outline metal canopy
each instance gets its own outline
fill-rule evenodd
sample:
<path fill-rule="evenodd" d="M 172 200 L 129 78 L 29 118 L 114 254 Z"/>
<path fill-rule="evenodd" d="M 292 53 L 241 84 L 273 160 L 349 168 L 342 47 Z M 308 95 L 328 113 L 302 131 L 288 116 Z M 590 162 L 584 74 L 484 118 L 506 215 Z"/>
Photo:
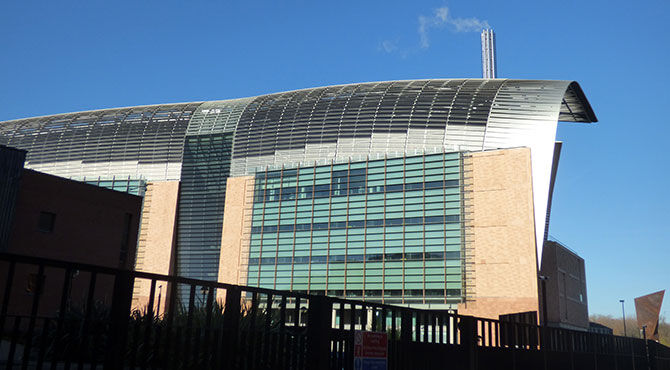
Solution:
<path fill-rule="evenodd" d="M 581 88 L 577 82 L 572 82 L 568 87 L 563 98 L 558 120 L 564 122 L 580 122 L 589 123 L 598 122 L 594 112 L 591 107 L 591 106 Z"/>

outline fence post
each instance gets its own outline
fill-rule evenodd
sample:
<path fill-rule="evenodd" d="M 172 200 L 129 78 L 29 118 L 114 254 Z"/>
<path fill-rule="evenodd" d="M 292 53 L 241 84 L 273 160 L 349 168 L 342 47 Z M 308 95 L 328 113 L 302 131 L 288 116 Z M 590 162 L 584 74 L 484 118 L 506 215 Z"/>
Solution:
<path fill-rule="evenodd" d="M 401 332 L 400 338 L 403 343 L 408 343 L 412 341 L 412 327 L 413 329 L 412 320 L 412 312 L 408 310 L 403 310 L 401 313 Z"/>
<path fill-rule="evenodd" d="M 397 356 L 399 363 L 396 368 L 407 368 L 411 365 L 411 361 L 413 358 L 414 353 L 411 352 L 412 348 L 411 341 L 412 343 L 412 334 L 413 328 L 412 311 L 408 310 L 401 310 L 400 345 L 396 347 Z"/>
<path fill-rule="evenodd" d="M 543 367 L 545 370 L 548 369 L 548 353 L 549 347 L 547 341 L 548 343 L 548 338 L 547 327 L 545 326 L 538 326 L 540 334 L 539 350 L 541 351 L 543 359 Z"/>
<path fill-rule="evenodd" d="M 566 331 L 569 335 L 569 352 L 570 356 L 571 370 L 575 370 L 575 357 L 574 355 L 576 343 L 575 342 L 574 333 L 571 331 Z M 561 330 L 562 335 L 563 334 L 567 333 L 566 332 L 565 330 Z M 588 351 L 588 348 L 585 348 L 586 351 Z M 588 347 L 588 342 L 586 344 Z"/>
<path fill-rule="evenodd" d="M 126 348 L 126 343 L 128 331 L 128 325 L 132 301 L 132 295 L 134 278 L 130 270 L 119 270 L 115 276 L 110 317 L 110 334 L 104 370 L 113 370 L 122 369 L 124 364 Z"/>
<path fill-rule="evenodd" d="M 631 338 L 623 337 L 624 339 L 628 344 L 630 348 L 631 354 L 632 369 L 635 370 L 636 370 L 636 359 L 635 350 L 632 339 Z"/>
<path fill-rule="evenodd" d="M 646 336 L 644 332 L 645 328 L 643 326 L 643 337 L 645 337 L 644 341 L 645 343 L 645 351 L 647 367 L 648 370 L 655 370 L 656 368 L 656 364 L 651 360 L 656 358 L 655 347 L 653 347 L 653 344 L 655 344 L 652 340 L 646 339 Z"/>
<path fill-rule="evenodd" d="M 600 343 L 601 345 L 599 338 L 600 334 L 594 334 L 589 336 L 593 345 L 593 354 L 594 368 L 597 370 L 598 368 L 598 355 L 600 348 Z"/>
<path fill-rule="evenodd" d="M 459 326 L 460 344 L 465 354 L 467 369 L 475 370 L 477 368 L 476 353 L 476 349 L 478 340 L 477 333 L 477 328 L 475 318 L 471 316 L 459 316 Z"/>
<path fill-rule="evenodd" d="M 311 296 L 309 300 L 306 337 L 307 343 L 307 369 L 327 369 L 330 365 L 330 357 L 331 353 L 330 346 L 330 332 L 332 321 L 332 303 L 326 296 Z"/>
<path fill-rule="evenodd" d="M 223 332 L 223 347 L 225 352 L 224 356 L 231 368 L 235 368 L 237 364 L 238 353 L 237 349 L 241 311 L 241 291 L 239 287 L 235 286 L 226 288 L 225 304 L 224 308 L 222 328 Z"/>

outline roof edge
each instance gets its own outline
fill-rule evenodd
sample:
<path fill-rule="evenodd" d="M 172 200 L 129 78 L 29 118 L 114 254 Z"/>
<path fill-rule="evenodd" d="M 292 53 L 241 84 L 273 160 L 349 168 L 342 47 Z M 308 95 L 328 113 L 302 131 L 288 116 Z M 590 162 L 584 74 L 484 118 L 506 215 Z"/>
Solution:
<path fill-rule="evenodd" d="M 20 121 L 58 117 L 88 113 L 92 114 L 118 110 L 167 107 L 175 105 L 198 104 L 254 98 L 301 91 L 313 89 L 354 85 L 363 84 L 372 84 L 413 81 L 448 80 L 487 80 L 480 78 L 434 78 L 432 79 L 410 79 L 362 82 L 310 87 L 239 98 L 184 102 L 151 104 L 132 106 L 105 108 L 52 114 L 12 119 L 10 120 L 0 121 L 2 123 L 8 123 Z M 560 110 L 559 121 L 568 122 L 582 122 L 589 123 L 598 122 L 593 110 L 580 85 L 575 81 L 564 81 L 569 83 L 564 95 Z M 535 80 L 539 81 L 557 82 L 557 80 Z M 507 78 L 497 78 L 497 80 L 511 80 Z M 535 81 L 533 80 L 517 80 L 520 81 Z"/>
<path fill-rule="evenodd" d="M 565 91 L 562 102 L 558 121 L 564 122 L 575 122 L 592 123 L 599 122 L 587 98 L 578 82 L 574 81 L 571 81 Z"/>

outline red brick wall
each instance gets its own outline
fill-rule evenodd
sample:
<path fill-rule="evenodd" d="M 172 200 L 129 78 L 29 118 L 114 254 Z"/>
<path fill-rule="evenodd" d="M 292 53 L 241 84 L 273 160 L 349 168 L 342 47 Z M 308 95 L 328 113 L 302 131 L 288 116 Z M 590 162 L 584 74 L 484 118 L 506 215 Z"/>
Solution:
<path fill-rule="evenodd" d="M 12 253 L 100 265 L 104 266 L 133 268 L 134 264 L 142 198 L 137 196 L 110 190 L 30 170 L 24 170 L 20 185 L 12 231 L 7 252 Z M 38 220 L 42 211 L 56 214 L 53 232 L 47 233 L 38 230 Z M 126 214 L 130 214 L 131 220 L 127 238 L 128 254 L 125 264 L 120 265 L 120 256 L 126 224 Z"/>
<path fill-rule="evenodd" d="M 134 266 L 142 198 L 140 197 L 29 170 L 24 170 L 19 188 L 14 219 L 7 252 L 17 254 L 98 265 L 115 268 L 119 267 L 132 269 Z M 31 274 L 37 274 L 37 266 L 17 264 L 12 284 L 9 311 L 9 315 L 28 315 L 35 294 L 28 289 Z M 59 309 L 61 295 L 63 291 L 64 270 L 47 267 L 37 315 L 53 317 Z M 86 300 L 91 274 L 83 271 L 74 271 L 68 304 L 74 307 L 81 307 Z M 97 303 L 110 303 L 113 284 L 112 275 L 99 274 L 97 278 L 94 297 Z M 56 214 L 53 232 L 44 232 L 37 229 L 41 211 Z M 126 236 L 128 252 L 126 262 L 121 265 L 120 258 L 122 245 Z M 0 277 L 5 278 L 8 264 L 0 262 Z M 130 227 L 127 227 L 126 214 L 130 214 Z"/>

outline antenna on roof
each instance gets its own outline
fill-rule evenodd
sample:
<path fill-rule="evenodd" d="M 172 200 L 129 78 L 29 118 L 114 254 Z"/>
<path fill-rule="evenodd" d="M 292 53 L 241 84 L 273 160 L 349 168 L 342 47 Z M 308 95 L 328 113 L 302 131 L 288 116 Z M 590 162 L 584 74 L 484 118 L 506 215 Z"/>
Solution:
<path fill-rule="evenodd" d="M 483 29 L 481 33 L 482 62 L 483 74 L 483 79 L 492 79 L 496 78 L 497 71 L 496 54 L 496 49 L 495 34 L 492 29 Z"/>

